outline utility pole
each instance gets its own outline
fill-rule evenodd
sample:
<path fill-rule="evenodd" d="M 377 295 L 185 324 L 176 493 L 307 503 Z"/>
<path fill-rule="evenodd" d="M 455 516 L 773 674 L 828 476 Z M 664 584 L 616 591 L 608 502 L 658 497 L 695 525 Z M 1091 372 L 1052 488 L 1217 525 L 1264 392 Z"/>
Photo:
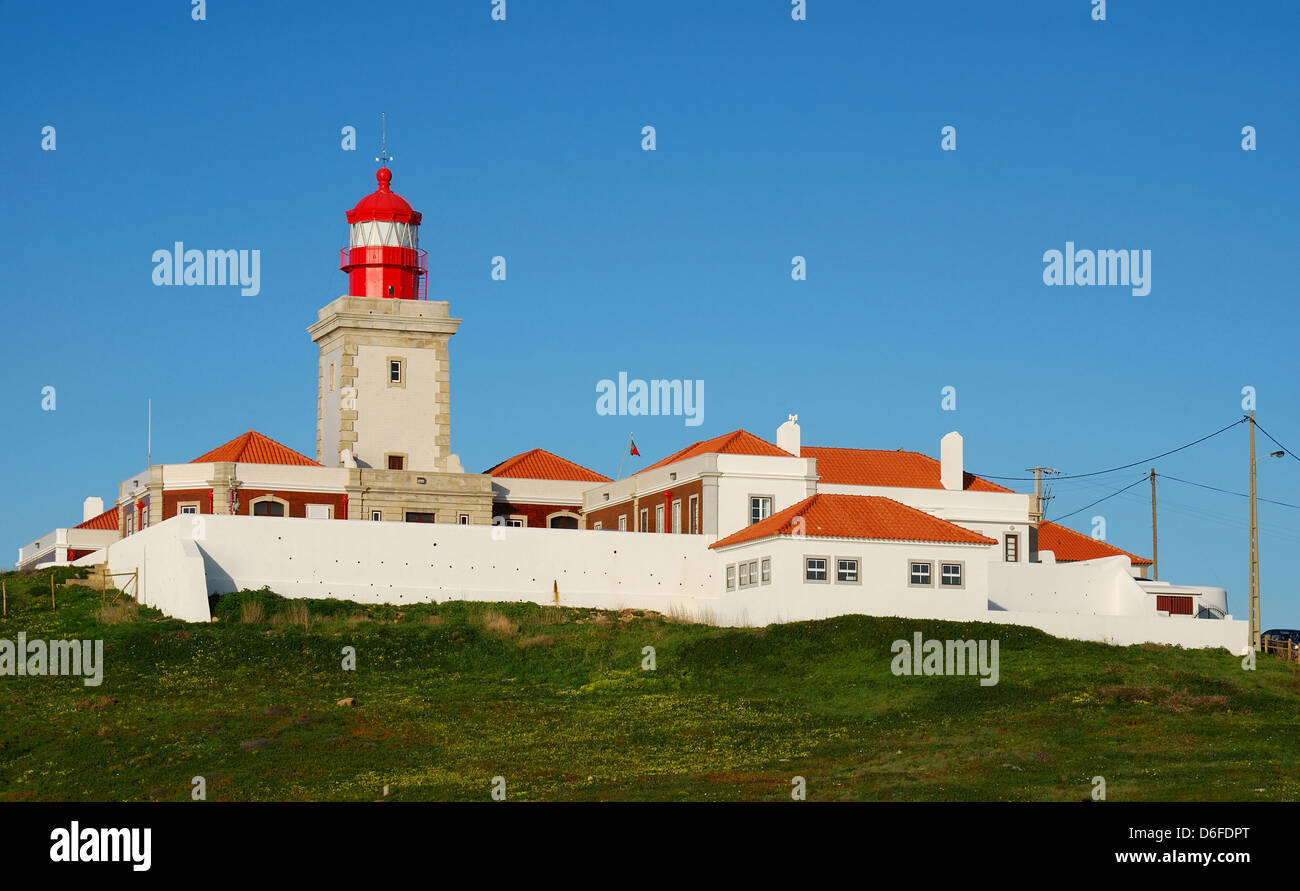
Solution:
<path fill-rule="evenodd" d="M 1258 532 L 1254 411 L 1248 414 L 1250 427 L 1249 438 L 1250 461 L 1249 472 L 1249 571 L 1250 599 L 1249 608 L 1250 622 L 1250 647 L 1257 652 L 1260 648 L 1260 621 L 1258 547 Z"/>
<path fill-rule="evenodd" d="M 1152 518 L 1152 541 L 1153 563 L 1153 579 L 1158 579 L 1158 547 L 1157 524 L 1156 501 L 1156 473 L 1153 467 L 1150 471 L 1151 498 Z"/>
<path fill-rule="evenodd" d="M 1059 474 L 1060 470 L 1039 466 L 1027 470 L 1034 473 L 1035 481 L 1034 501 L 1031 507 L 1031 519 L 1036 523 L 1042 520 L 1045 512 L 1044 499 L 1042 492 L 1042 484 L 1043 474 Z M 1050 500 L 1050 496 L 1045 500 Z"/>

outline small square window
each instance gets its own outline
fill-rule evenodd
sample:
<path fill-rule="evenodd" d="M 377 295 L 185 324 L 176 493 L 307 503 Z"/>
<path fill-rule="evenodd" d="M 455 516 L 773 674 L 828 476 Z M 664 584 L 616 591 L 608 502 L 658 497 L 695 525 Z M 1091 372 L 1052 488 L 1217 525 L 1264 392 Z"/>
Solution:
<path fill-rule="evenodd" d="M 772 511 L 772 498 L 765 496 L 750 496 L 750 525 L 757 523 L 771 515 Z"/>
<path fill-rule="evenodd" d="M 370 519 L 373 521 L 382 521 L 382 512 L 378 510 L 372 510 L 370 513 Z"/>
<path fill-rule="evenodd" d="M 593 530 L 603 530 L 603 525 L 601 521 L 596 521 L 593 525 Z"/>
<path fill-rule="evenodd" d="M 187 504 L 180 506 L 179 513 L 183 515 L 192 514 L 199 514 L 198 506 L 194 504 Z"/>
<path fill-rule="evenodd" d="M 962 573 L 963 568 L 961 563 L 945 563 L 941 565 L 941 586 L 952 587 L 963 587 Z"/>
<path fill-rule="evenodd" d="M 387 455 L 387 466 L 389 470 L 404 470 L 404 456 L 398 455 Z"/>
<path fill-rule="evenodd" d="M 514 528 L 524 528 L 524 520 L 519 518 L 511 518 L 507 520 L 506 526 Z"/>
<path fill-rule="evenodd" d="M 458 521 L 458 525 L 469 525 L 470 521 L 470 516 L 467 514 L 459 514 Z"/>
<path fill-rule="evenodd" d="M 836 578 L 837 582 L 848 583 L 855 583 L 859 581 L 858 574 L 858 561 L 855 559 L 836 559 L 837 567 Z"/>
<path fill-rule="evenodd" d="M 810 557 L 806 559 L 805 579 L 808 581 L 827 581 L 827 559 L 819 557 Z"/>
<path fill-rule="evenodd" d="M 909 576 L 909 584 L 916 586 L 932 586 L 932 564 L 928 562 L 920 562 L 914 561 L 910 563 Z"/>

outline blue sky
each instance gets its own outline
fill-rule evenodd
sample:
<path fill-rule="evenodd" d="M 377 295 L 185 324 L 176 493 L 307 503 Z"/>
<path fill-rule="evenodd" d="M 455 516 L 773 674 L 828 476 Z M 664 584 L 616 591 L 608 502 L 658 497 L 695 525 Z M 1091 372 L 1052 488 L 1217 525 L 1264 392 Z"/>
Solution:
<path fill-rule="evenodd" d="M 948 429 L 963 432 L 968 470 L 1011 477 L 1040 462 L 1075 474 L 1130 463 L 1200 437 L 1240 417 L 1242 386 L 1257 388 L 1259 422 L 1290 448 L 1300 449 L 1295 277 L 1300 7 L 1293 3 L 1114 2 L 1096 23 L 1088 0 L 872 3 L 808 0 L 807 22 L 793 22 L 784 1 L 617 3 L 508 0 L 506 22 L 492 22 L 490 0 L 373 4 L 211 2 L 201 23 L 184 2 L 5 6 L 1 132 L 7 374 L 0 390 L 10 458 L 0 513 L 0 543 L 9 548 L 78 519 L 85 495 L 114 496 L 116 482 L 144 467 L 146 399 L 153 398 L 155 461 L 183 462 L 251 428 L 314 455 L 316 351 L 304 329 L 346 287 L 336 256 L 346 237 L 344 212 L 373 188 L 379 112 L 388 112 L 395 189 L 423 212 L 433 296 L 465 321 L 452 343 L 452 446 L 474 472 L 527 448 L 544 447 L 612 475 L 631 430 L 647 463 L 694 440 L 742 427 L 770 439 L 788 412 L 799 413 L 805 444 L 936 451 Z M 1246 617 L 1246 499 L 1160 482 L 1162 577 L 1227 587 L 1234 612 Z M 154 287 L 151 254 L 180 240 L 192 247 L 261 250 L 261 294 L 247 298 L 231 287 Z M 688 429 L 681 418 L 597 416 L 596 383 L 624 371 L 631 377 L 705 381 L 704 425 Z M 1152 290 L 1044 286 L 1042 253 L 1070 241 L 1082 248 L 1151 250 Z M 1260 505 L 1264 626 L 1300 626 L 1300 585 L 1288 571 L 1300 546 L 1300 509 Z M 1247 489 L 1246 430 L 1244 426 L 1155 463 L 1157 472 L 1239 492 Z M 1066 520 L 1084 531 L 1101 514 L 1113 544 L 1150 554 L 1150 507 L 1145 484 Z M 1057 484 L 1048 517 L 1065 515 L 1140 478 L 1146 467 Z M 1290 457 L 1260 464 L 1260 495 L 1300 505 L 1300 462 Z M 940 151 L 940 128 L 957 128 L 957 152 Z M 790 279 L 792 256 L 807 257 L 807 281 Z M 1244 125 L 1257 127 L 1258 151 L 1241 151 Z M 490 280 L 494 255 L 507 257 L 508 280 Z M 957 388 L 957 412 L 941 411 L 942 387 Z M 357 127 L 358 151 L 340 149 L 345 125 Z M 657 151 L 641 151 L 644 125 L 657 128 Z M 57 410 L 40 410 L 44 386 L 57 387 Z M 45 125 L 56 126 L 57 150 L 40 150 Z"/>

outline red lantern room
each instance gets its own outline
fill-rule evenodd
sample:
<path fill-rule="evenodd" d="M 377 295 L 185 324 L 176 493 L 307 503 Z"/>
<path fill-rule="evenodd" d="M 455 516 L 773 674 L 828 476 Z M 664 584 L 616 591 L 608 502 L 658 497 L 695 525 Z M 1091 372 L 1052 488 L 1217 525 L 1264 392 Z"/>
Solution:
<path fill-rule="evenodd" d="M 427 252 L 418 248 L 418 228 L 422 217 L 408 202 L 390 190 L 391 171 L 383 166 L 376 173 L 378 189 L 361 200 L 347 215 L 350 231 L 349 246 L 340 252 L 341 269 L 349 275 L 348 295 L 402 299 L 427 299 Z"/>

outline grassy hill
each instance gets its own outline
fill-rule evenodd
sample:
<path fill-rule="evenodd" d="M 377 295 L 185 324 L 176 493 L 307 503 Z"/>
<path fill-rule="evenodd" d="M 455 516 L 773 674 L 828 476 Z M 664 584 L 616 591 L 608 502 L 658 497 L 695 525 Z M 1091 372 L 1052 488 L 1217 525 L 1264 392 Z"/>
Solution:
<path fill-rule="evenodd" d="M 805 777 L 809 800 L 1080 800 L 1090 797 L 1093 776 L 1105 777 L 1108 800 L 1297 800 L 1300 791 L 1300 670 L 1273 657 L 1261 657 L 1254 672 L 1225 651 L 1193 651 L 1150 645 L 1122 648 L 1056 639 L 1031 628 L 857 616 L 752 629 L 721 629 L 637 611 L 608 612 L 515 604 L 444 603 L 397 608 L 335 601 L 286 601 L 268 592 L 243 592 L 219 598 L 216 623 L 192 626 L 122 601 L 104 609 L 98 590 L 60 587 L 53 612 L 48 571 L 35 576 L 4 575 L 9 602 L 0 637 L 103 639 L 106 675 L 98 688 L 75 677 L 0 677 L 0 800 L 184 800 L 194 776 L 206 777 L 208 800 L 351 800 L 394 799 L 488 800 L 493 777 L 502 776 L 511 800 L 789 800 L 792 777 Z M 1000 640 L 1000 683 L 984 688 L 975 677 L 893 676 L 891 643 L 917 631 L 927 638 Z M 342 671 L 343 647 L 356 648 L 356 671 Z M 641 670 L 646 646 L 655 647 L 656 670 Z M 59 582 L 77 571 L 54 570 Z"/>

